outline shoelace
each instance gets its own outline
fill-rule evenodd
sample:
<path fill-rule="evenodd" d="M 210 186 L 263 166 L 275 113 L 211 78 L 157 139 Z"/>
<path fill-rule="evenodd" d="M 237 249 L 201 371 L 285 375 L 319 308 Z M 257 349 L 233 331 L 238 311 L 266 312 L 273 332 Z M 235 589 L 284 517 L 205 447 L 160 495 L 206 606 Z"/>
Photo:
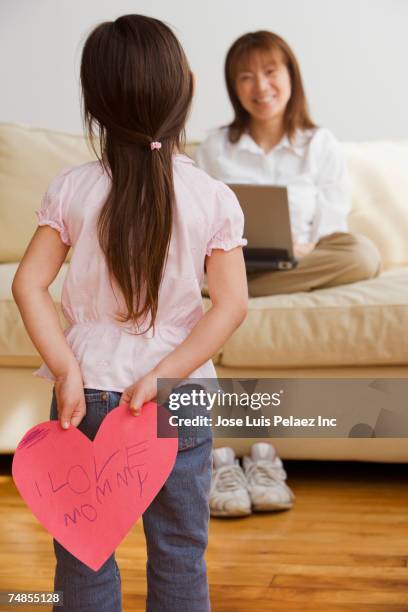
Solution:
<path fill-rule="evenodd" d="M 286 474 L 282 467 L 276 466 L 269 462 L 264 462 L 258 461 L 250 465 L 246 470 L 246 476 L 249 482 L 254 484 L 267 486 L 284 481 L 286 477 Z"/>
<path fill-rule="evenodd" d="M 221 492 L 228 491 L 233 491 L 243 487 L 243 488 L 247 489 L 247 483 L 244 475 L 241 469 L 238 465 L 229 465 L 227 466 L 221 467 L 215 470 L 213 480 L 213 488 Z"/>

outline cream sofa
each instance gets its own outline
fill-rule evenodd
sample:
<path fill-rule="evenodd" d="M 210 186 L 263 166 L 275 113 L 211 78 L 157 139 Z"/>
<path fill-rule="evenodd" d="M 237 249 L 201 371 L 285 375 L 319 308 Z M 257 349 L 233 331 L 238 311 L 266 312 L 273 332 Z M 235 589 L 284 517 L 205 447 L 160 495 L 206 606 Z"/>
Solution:
<path fill-rule="evenodd" d="M 408 143 L 383 141 L 344 145 L 353 181 L 353 210 L 349 219 L 351 231 L 364 233 L 376 243 L 382 254 L 384 271 L 379 278 L 346 286 L 306 293 L 251 299 L 247 319 L 215 358 L 219 377 L 307 377 L 405 377 L 408 372 Z M 0 387 L 2 402 L 0 417 L 0 452 L 11 452 L 27 428 L 48 418 L 51 384 L 32 375 L 40 360 L 25 331 L 11 293 L 11 283 L 19 261 L 36 226 L 35 210 L 49 181 L 62 167 L 89 161 L 91 155 L 82 137 L 19 125 L 3 124 L 0 128 Z M 281 439 L 273 440 L 283 458 L 352 459 L 387 461 L 408 461 L 408 445 L 405 439 Z M 66 263 L 50 290 L 59 311 L 59 297 L 66 268 Z M 239 454 L 245 452 L 253 440 L 230 440 L 226 442 L 234 446 Z"/>

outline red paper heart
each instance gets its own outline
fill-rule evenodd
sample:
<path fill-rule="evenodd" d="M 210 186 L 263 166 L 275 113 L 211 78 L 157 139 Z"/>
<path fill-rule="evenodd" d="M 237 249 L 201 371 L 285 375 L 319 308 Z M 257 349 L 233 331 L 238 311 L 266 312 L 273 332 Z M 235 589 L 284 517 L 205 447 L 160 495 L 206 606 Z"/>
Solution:
<path fill-rule="evenodd" d="M 20 441 L 14 456 L 12 471 L 14 481 L 20 493 L 37 518 L 55 539 L 81 561 L 94 570 L 98 570 L 116 548 L 153 500 L 167 479 L 175 463 L 178 447 L 178 438 L 157 438 L 157 411 L 165 409 L 151 402 L 144 405 L 140 416 L 134 417 L 130 412 L 127 404 L 123 404 L 112 410 L 104 419 L 93 442 L 75 427 L 63 430 L 58 421 L 48 421 L 31 428 Z"/>

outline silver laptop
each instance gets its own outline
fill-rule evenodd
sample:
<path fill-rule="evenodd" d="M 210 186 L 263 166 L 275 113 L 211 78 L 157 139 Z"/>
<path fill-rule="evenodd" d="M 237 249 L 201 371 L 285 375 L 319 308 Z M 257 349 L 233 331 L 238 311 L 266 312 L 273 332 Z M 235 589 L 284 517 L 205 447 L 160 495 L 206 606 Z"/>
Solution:
<path fill-rule="evenodd" d="M 248 242 L 244 250 L 247 272 L 290 269 L 297 265 L 297 261 L 294 256 L 287 191 L 286 187 L 280 187 L 265 185 L 241 184 L 228 184 L 236 195 L 243 211 L 245 219 L 244 235 Z"/>

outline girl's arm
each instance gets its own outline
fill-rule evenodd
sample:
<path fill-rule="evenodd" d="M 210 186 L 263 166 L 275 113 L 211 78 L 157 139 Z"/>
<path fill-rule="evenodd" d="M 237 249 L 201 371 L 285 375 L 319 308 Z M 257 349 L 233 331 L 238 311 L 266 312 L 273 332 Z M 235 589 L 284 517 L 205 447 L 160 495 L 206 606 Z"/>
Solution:
<path fill-rule="evenodd" d="M 157 378 L 183 379 L 212 357 L 222 346 L 243 321 L 247 312 L 248 294 L 245 265 L 243 257 L 242 247 L 238 247 L 228 251 L 214 249 L 206 261 L 209 294 L 212 302 L 212 306 L 195 326 L 187 338 L 172 352 L 168 355 L 147 375 L 126 389 L 122 395 L 121 400 L 130 404 L 130 408 L 134 414 L 139 414 L 142 405 L 157 395 Z"/>
<path fill-rule="evenodd" d="M 12 284 L 12 293 L 19 309 L 26 329 L 34 345 L 56 379 L 55 387 L 61 426 L 78 425 L 85 413 L 85 403 L 82 379 L 79 365 L 65 338 L 54 303 L 47 289 L 56 277 L 67 255 L 69 247 L 63 243 L 57 231 L 48 226 L 37 228 L 18 268 Z"/>

